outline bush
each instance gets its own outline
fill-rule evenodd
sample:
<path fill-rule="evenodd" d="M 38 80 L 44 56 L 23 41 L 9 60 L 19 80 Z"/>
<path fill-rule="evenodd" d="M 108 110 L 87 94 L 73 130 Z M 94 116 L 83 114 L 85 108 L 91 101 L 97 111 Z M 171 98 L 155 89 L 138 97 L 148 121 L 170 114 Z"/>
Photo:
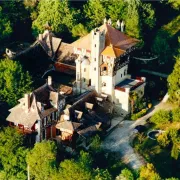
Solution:
<path fill-rule="evenodd" d="M 132 114 L 131 117 L 132 120 L 136 120 L 146 114 L 147 110 L 146 109 L 142 109 L 141 111 L 135 114 Z"/>
<path fill-rule="evenodd" d="M 140 173 L 140 179 L 147 180 L 161 180 L 160 176 L 159 175 L 156 171 L 153 165 L 154 164 L 150 164 L 148 163 L 147 165 L 141 168 Z"/>
<path fill-rule="evenodd" d="M 116 180 L 134 180 L 134 178 L 133 173 L 128 169 L 126 168 L 122 170 L 120 175 L 116 177 Z"/>
<path fill-rule="evenodd" d="M 158 136 L 157 140 L 160 145 L 164 147 L 167 147 L 169 145 L 170 141 L 168 137 L 168 133 L 162 133 L 162 134 Z"/>
<path fill-rule="evenodd" d="M 154 114 L 150 119 L 151 122 L 158 125 L 161 124 L 165 124 L 169 122 L 170 122 L 171 118 L 171 116 L 170 111 L 162 110 L 160 110 Z"/>
<path fill-rule="evenodd" d="M 173 122 L 180 122 L 180 109 L 178 108 L 177 108 L 173 110 L 172 113 L 172 118 Z"/>

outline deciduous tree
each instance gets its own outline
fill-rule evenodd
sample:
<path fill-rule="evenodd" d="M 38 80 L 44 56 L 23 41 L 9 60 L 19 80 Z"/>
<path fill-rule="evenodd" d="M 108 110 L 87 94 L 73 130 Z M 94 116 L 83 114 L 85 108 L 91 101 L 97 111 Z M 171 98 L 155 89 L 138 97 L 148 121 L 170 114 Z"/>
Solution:
<path fill-rule="evenodd" d="M 32 81 L 30 76 L 28 72 L 24 72 L 21 65 L 18 61 L 14 61 L 9 59 L 4 59 L 0 60 L 0 100 L 7 102 L 10 106 L 17 104 L 17 100 L 23 96 L 24 94 L 25 93 L 30 92 L 31 88 Z"/>
<path fill-rule="evenodd" d="M 44 141 L 40 143 L 36 143 L 34 147 L 27 155 L 27 163 L 29 167 L 30 177 L 33 178 L 40 180 L 46 180 L 51 179 L 51 176 L 53 176 L 54 172 L 56 169 L 56 147 L 54 142 L 50 141 Z"/>
<path fill-rule="evenodd" d="M 2 167 L 0 173 L 0 179 L 9 179 L 16 180 L 14 179 L 21 180 L 26 180 L 27 178 L 27 174 L 26 155 L 28 151 L 28 150 L 23 147 L 23 135 L 19 133 L 18 132 L 17 130 L 9 127 L 7 127 L 0 131 L 0 166 Z"/>

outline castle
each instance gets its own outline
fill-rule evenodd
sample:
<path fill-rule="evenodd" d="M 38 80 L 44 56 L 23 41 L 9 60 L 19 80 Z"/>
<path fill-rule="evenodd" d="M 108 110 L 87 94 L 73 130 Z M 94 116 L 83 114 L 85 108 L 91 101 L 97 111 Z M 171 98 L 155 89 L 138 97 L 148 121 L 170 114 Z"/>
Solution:
<path fill-rule="evenodd" d="M 71 44 L 74 50 L 74 54 L 78 55 L 78 58 L 76 60 L 76 89 L 80 91 L 85 91 L 89 89 L 96 89 L 97 93 L 103 95 L 101 96 L 107 95 L 110 100 L 117 106 L 126 112 L 130 112 L 129 96 L 131 91 L 136 91 L 141 98 L 144 94 L 145 78 L 141 77 L 137 77 L 133 79 L 131 77 L 128 73 L 128 66 L 130 58 L 130 53 L 136 49 L 136 45 L 140 42 L 137 39 L 129 37 L 122 32 L 112 27 L 110 24 L 104 23 L 102 26 L 93 30 L 89 34 L 82 38 L 76 41 Z"/>

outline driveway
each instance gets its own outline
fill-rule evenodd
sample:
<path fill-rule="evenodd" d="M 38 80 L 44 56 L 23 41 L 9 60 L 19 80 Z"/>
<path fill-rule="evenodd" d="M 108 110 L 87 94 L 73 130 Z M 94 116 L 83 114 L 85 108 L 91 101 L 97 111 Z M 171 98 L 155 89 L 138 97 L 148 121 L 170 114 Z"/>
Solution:
<path fill-rule="evenodd" d="M 156 104 L 152 110 L 149 113 L 135 121 L 132 121 L 126 120 L 120 123 L 105 139 L 102 144 L 103 149 L 107 151 L 115 152 L 119 152 L 121 157 L 122 161 L 126 164 L 131 168 L 134 169 L 138 169 L 145 164 L 145 162 L 143 158 L 137 153 L 134 150 L 131 146 L 130 143 L 134 136 L 133 130 L 137 125 L 141 125 L 145 124 L 147 119 L 151 117 L 155 112 L 161 109 L 165 109 L 168 110 L 174 108 L 170 105 L 165 103 L 160 102 L 162 103 L 156 103 Z"/>

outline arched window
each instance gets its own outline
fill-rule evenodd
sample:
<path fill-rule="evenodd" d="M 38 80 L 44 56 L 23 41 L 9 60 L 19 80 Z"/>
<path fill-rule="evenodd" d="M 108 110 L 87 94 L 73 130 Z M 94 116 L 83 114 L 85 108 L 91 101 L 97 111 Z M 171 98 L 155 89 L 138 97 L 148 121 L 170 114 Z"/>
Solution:
<path fill-rule="evenodd" d="M 84 72 L 86 72 L 86 68 L 84 68 Z"/>

